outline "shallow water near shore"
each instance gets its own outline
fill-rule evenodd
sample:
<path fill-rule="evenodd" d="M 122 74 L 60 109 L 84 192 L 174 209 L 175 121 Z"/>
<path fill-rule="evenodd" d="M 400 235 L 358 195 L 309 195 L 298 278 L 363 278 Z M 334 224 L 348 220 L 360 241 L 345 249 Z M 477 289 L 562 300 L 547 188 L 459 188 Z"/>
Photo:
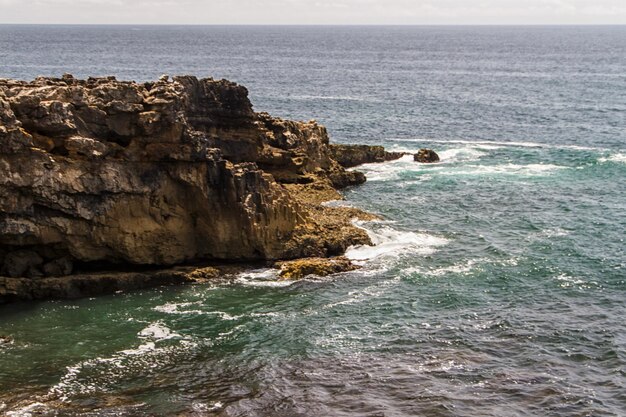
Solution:
<path fill-rule="evenodd" d="M 421 147 L 435 148 L 443 162 L 419 165 L 409 158 L 357 167 L 369 177 L 366 184 L 345 191 L 346 203 L 382 215 L 383 221 L 357 223 L 368 231 L 376 247 L 353 247 L 347 253 L 362 269 L 326 278 L 310 278 L 296 282 L 278 281 L 274 269 L 258 270 L 208 284 L 168 287 L 87 299 L 0 306 L 0 335 L 11 337 L 0 343 L 0 414 L 11 416 L 50 415 L 219 415 L 228 416 L 365 415 L 508 416 L 537 415 L 624 415 L 626 408 L 626 253 L 626 96 L 624 28 L 143 28 L 17 27 L 0 26 L 0 76 L 23 78 L 72 72 L 79 76 L 115 73 L 121 78 L 148 79 L 165 72 L 228 77 L 247 86 L 256 109 L 292 118 L 318 118 L 338 142 L 380 144 L 391 150 L 415 151 Z M 36 43 L 45 38 L 68 40 L 46 51 Z M 115 52 L 114 45 L 131 38 L 130 51 Z M 55 54 L 71 59 L 64 65 Z"/>

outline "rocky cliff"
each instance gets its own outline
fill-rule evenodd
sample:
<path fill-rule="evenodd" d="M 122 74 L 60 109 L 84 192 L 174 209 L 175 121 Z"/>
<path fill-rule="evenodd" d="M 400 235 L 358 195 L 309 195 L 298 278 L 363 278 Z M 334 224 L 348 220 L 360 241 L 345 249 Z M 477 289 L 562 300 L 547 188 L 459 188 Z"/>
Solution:
<path fill-rule="evenodd" d="M 321 207 L 321 200 L 337 197 L 335 189 L 364 182 L 362 173 L 346 170 L 337 162 L 338 150 L 331 150 L 326 129 L 315 122 L 293 122 L 254 112 L 245 88 L 231 82 L 185 76 L 145 83 L 118 81 L 113 77 L 78 80 L 67 74 L 61 78 L 39 78 L 31 82 L 0 79 L 0 275 L 15 277 L 55 276 L 119 265 L 162 266 L 209 260 L 248 261 L 337 255 L 350 245 L 368 243 L 368 236 L 349 222 L 351 217 L 365 215 L 353 209 Z"/>

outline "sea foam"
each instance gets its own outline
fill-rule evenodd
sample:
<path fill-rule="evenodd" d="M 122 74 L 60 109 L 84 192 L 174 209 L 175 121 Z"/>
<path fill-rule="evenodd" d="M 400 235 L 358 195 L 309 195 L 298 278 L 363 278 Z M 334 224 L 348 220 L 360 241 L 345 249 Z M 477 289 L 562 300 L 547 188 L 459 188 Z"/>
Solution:
<path fill-rule="evenodd" d="M 118 351 L 109 357 L 98 357 L 82 361 L 66 368 L 66 373 L 61 377 L 60 381 L 49 389 L 47 397 L 69 402 L 74 395 L 92 394 L 106 389 L 110 385 L 132 373 L 134 368 L 151 369 L 168 363 L 174 355 L 196 347 L 197 343 L 171 330 L 160 321 L 149 324 L 137 333 L 138 338 L 144 342 L 135 347 Z M 176 344 L 172 345 L 159 346 L 159 342 L 176 338 Z"/>
<path fill-rule="evenodd" d="M 624 153 L 617 153 L 612 155 L 599 158 L 598 161 L 599 162 L 603 163 L 607 162 L 622 163 L 626 163 L 626 154 Z"/>
<path fill-rule="evenodd" d="M 493 165 L 468 165 L 460 169 L 449 170 L 440 174 L 443 175 L 449 176 L 464 175 L 482 175 L 486 176 L 499 175 L 536 176 L 540 176 L 549 175 L 553 172 L 558 170 L 567 169 L 567 167 L 553 164 L 529 164 L 525 165 L 508 163 L 507 164 Z"/>
<path fill-rule="evenodd" d="M 439 158 L 440 156 L 441 163 L 449 163 L 462 162 L 475 161 L 486 155 L 487 153 L 482 151 L 477 147 L 471 146 L 466 147 L 454 148 L 445 150 L 438 152 Z"/>
<path fill-rule="evenodd" d="M 566 149 L 592 151 L 600 151 L 607 150 L 604 148 L 565 144 L 550 144 L 526 141 L 525 142 L 515 141 L 492 141 L 478 140 L 442 139 L 416 138 L 389 138 L 388 141 L 397 142 L 431 143 L 452 144 L 464 144 L 471 145 L 485 149 L 495 149 L 503 147 L 541 148 L 554 149 Z"/>
<path fill-rule="evenodd" d="M 43 414 L 50 409 L 44 404 L 40 402 L 34 402 L 18 409 L 11 411 L 7 411 L 4 415 L 7 417 L 29 417 L 38 416 Z M 4 407 L 0 406 L 0 411 L 2 411 Z"/>
<path fill-rule="evenodd" d="M 285 287 L 297 282 L 292 280 L 279 280 L 279 270 L 274 268 L 267 268 L 265 269 L 261 269 L 249 271 L 239 274 L 235 280 L 235 283 L 246 286 L 257 287 Z"/>
<path fill-rule="evenodd" d="M 392 181 L 400 178 L 400 174 L 404 172 L 411 172 L 418 173 L 422 171 L 429 172 L 444 169 L 438 164 L 422 164 L 413 161 L 413 155 L 405 155 L 397 160 L 381 163 L 372 163 L 360 165 L 355 169 L 364 173 L 367 177 L 367 181 L 372 182 Z"/>
<path fill-rule="evenodd" d="M 384 225 L 375 228 L 369 227 L 376 222 L 365 222 L 355 221 L 355 225 L 366 231 L 374 246 L 362 245 L 351 246 L 346 251 L 345 256 L 354 261 L 364 261 L 382 257 L 396 257 L 406 253 L 412 253 L 422 255 L 427 255 L 435 252 L 437 247 L 444 245 L 449 242 L 447 239 L 429 234 L 409 231 L 400 231 Z"/>

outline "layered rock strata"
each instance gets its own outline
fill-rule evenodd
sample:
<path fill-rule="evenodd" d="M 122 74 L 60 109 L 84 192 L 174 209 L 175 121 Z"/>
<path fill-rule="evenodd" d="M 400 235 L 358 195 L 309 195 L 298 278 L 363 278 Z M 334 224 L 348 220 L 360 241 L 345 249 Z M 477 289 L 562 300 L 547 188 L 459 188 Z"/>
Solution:
<path fill-rule="evenodd" d="M 351 224 L 350 218 L 368 215 L 354 209 L 322 207 L 319 202 L 338 197 L 336 189 L 366 181 L 362 173 L 344 170 L 356 157 L 343 157 L 340 149 L 330 146 L 326 129 L 314 121 L 302 122 L 289 121 L 254 112 L 245 88 L 232 82 L 184 76 L 144 83 L 118 81 L 113 77 L 79 80 L 65 74 L 62 78 L 38 78 L 31 82 L 0 79 L 0 276 L 38 278 L 123 266 L 164 266 L 207 261 L 249 261 L 338 256 L 350 245 L 370 242 L 366 234 Z M 0 293 L 8 284 L 0 281 Z"/>

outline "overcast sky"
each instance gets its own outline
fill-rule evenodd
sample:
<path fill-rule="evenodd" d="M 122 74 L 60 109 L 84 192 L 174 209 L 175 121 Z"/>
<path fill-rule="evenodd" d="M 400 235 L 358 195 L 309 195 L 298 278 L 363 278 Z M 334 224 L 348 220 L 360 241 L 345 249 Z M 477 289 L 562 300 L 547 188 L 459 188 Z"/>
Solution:
<path fill-rule="evenodd" d="M 292 0 L 59 0 L 0 0 L 0 23 L 117 23 L 140 24 L 626 24 L 626 0 Z"/>

